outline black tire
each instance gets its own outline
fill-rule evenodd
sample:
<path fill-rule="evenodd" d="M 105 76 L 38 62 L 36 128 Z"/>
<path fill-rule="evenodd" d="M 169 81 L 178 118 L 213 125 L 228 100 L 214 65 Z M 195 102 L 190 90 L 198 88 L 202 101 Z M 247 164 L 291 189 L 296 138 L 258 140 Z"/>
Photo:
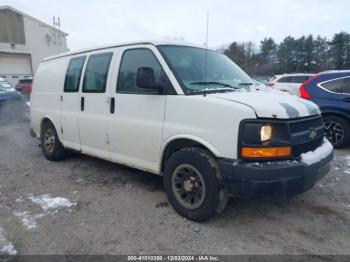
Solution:
<path fill-rule="evenodd" d="M 42 151 L 46 159 L 50 160 L 51 161 L 56 161 L 64 159 L 66 155 L 66 151 L 59 140 L 56 130 L 54 126 L 50 121 L 47 121 L 43 123 L 41 131 L 41 145 Z M 50 141 L 48 141 L 48 138 L 50 138 Z"/>
<path fill-rule="evenodd" d="M 332 143 L 335 148 L 341 148 L 348 144 L 350 140 L 350 127 L 349 122 L 345 119 L 339 116 L 332 115 L 328 115 L 323 118 L 323 119 L 326 130 L 326 136 L 328 140 Z"/>
<path fill-rule="evenodd" d="M 190 148 L 185 148 L 175 152 L 165 163 L 164 178 L 164 188 L 170 203 L 177 213 L 178 213 L 182 216 L 194 221 L 201 222 L 211 219 L 222 212 L 226 206 L 228 201 L 228 196 L 224 190 L 222 181 L 217 162 L 211 154 L 205 150 L 195 147 Z M 201 181 L 205 183 L 199 191 L 204 190 L 204 197 L 202 197 L 201 193 L 198 193 L 200 199 L 195 204 L 200 204 L 197 208 L 191 200 L 187 203 L 182 204 L 180 201 L 184 201 L 188 198 L 195 199 L 191 195 L 198 194 L 192 191 L 186 191 L 184 185 L 182 189 L 178 189 L 179 185 L 176 180 L 175 176 L 180 176 L 180 172 L 176 171 L 183 167 L 186 175 L 186 172 L 190 174 L 185 168 L 190 168 L 192 172 L 196 172 L 195 177 L 198 173 L 201 178 L 196 181 L 191 180 L 189 184 L 195 185 L 195 190 L 200 187 Z M 183 186 L 189 179 L 193 179 L 191 174 L 184 179 Z M 185 197 L 174 191 L 181 192 L 186 195 Z M 183 205 L 188 205 L 192 207 L 189 208 Z"/>

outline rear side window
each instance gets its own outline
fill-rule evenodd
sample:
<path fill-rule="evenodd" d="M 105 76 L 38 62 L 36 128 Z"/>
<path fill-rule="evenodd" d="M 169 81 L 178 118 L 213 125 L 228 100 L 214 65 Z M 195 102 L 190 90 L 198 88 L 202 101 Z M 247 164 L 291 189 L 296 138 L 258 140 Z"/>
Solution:
<path fill-rule="evenodd" d="M 349 93 L 350 89 L 349 85 L 350 83 L 350 78 L 340 78 L 342 79 L 338 79 L 332 80 L 328 82 L 322 83 L 321 86 L 329 91 L 337 93 Z"/>
<path fill-rule="evenodd" d="M 106 89 L 106 85 L 108 74 L 110 63 L 113 53 L 105 53 L 101 54 L 96 54 L 90 56 L 85 70 L 83 82 L 83 87 L 82 91 L 85 93 L 104 93 Z"/>
<path fill-rule="evenodd" d="M 69 63 L 65 78 L 64 91 L 65 92 L 78 92 L 79 88 L 79 85 L 81 77 L 82 70 L 86 57 L 84 56 L 82 57 L 72 58 Z"/>
<path fill-rule="evenodd" d="M 140 67 L 148 67 L 153 69 L 154 73 L 154 77 L 156 82 L 164 82 L 168 83 L 169 81 L 167 77 L 160 64 L 154 55 L 151 50 L 142 48 L 138 49 L 131 49 L 124 52 L 122 60 L 120 67 L 117 86 L 117 92 L 123 93 L 146 94 L 159 94 L 158 90 L 153 90 L 141 88 L 136 85 L 136 78 L 137 72 Z"/>
<path fill-rule="evenodd" d="M 278 80 L 276 81 L 279 83 L 291 83 L 291 77 L 283 77 Z"/>
<path fill-rule="evenodd" d="M 300 84 L 305 82 L 305 81 L 309 79 L 309 76 L 295 76 L 291 77 L 291 82 L 294 83 L 300 83 Z"/>

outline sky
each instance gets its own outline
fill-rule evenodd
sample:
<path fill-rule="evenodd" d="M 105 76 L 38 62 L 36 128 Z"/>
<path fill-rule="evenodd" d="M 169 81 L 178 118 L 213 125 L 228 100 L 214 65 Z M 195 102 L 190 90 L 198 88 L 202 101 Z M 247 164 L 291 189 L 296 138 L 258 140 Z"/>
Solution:
<path fill-rule="evenodd" d="M 350 0 L 344 0 L 244 0 L 176 0 L 170 1 L 164 0 L 57 0 L 0 0 L 0 5 L 9 5 L 44 22 L 52 24 L 52 16 L 61 17 L 61 29 L 69 34 L 68 41 L 68 47 L 72 50 L 123 42 L 154 39 L 180 39 L 200 45 L 204 45 L 206 36 L 207 11 L 209 16 L 208 46 L 212 48 L 218 48 L 229 44 L 234 41 L 252 41 L 257 44 L 265 37 L 272 37 L 279 42 L 285 37 L 289 35 L 296 37 L 308 34 L 320 35 L 330 37 L 335 33 L 342 31 L 350 32 Z"/>

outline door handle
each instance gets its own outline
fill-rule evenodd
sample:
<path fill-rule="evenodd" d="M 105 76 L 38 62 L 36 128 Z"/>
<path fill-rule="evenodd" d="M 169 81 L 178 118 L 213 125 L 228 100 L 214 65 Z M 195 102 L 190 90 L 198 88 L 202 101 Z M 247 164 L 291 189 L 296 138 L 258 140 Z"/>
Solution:
<path fill-rule="evenodd" d="M 110 113 L 113 114 L 114 114 L 115 110 L 115 99 L 113 96 L 110 100 Z"/>
<path fill-rule="evenodd" d="M 84 111 L 85 105 L 85 101 L 84 97 L 81 97 L 81 111 Z"/>
<path fill-rule="evenodd" d="M 342 100 L 345 102 L 350 103 L 350 97 L 347 97 Z"/>

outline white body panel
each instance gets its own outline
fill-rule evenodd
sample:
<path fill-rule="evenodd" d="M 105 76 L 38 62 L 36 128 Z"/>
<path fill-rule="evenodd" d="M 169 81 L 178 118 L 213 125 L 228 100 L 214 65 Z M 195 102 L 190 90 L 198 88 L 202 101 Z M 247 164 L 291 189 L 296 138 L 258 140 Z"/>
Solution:
<path fill-rule="evenodd" d="M 114 62 L 117 51 L 113 49 L 106 49 L 106 50 L 89 53 L 86 59 L 84 68 L 85 70 L 87 62 L 89 59 L 90 55 L 109 53 L 114 53 L 110 65 L 107 80 L 106 91 L 103 93 L 82 93 L 81 87 L 83 79 L 83 75 L 81 78 L 80 89 L 80 96 L 84 98 L 84 111 L 80 110 L 79 121 L 79 127 L 81 150 L 84 153 L 99 157 L 108 160 L 110 159 L 109 136 L 108 129 L 109 131 L 109 91 Z M 79 100 L 79 107 L 81 104 L 81 100 Z"/>
<path fill-rule="evenodd" d="M 157 174 L 161 173 L 162 158 L 167 145 L 177 139 L 189 139 L 201 144 L 219 158 L 236 159 L 237 155 L 239 125 L 242 120 L 260 117 L 267 118 L 279 118 L 283 119 L 308 116 L 319 113 L 319 109 L 313 103 L 288 95 L 279 95 L 272 92 L 246 90 L 242 91 L 201 95 L 185 95 L 175 77 L 156 47 L 152 44 L 141 43 L 127 46 L 119 46 L 86 52 L 69 54 L 48 59 L 41 63 L 34 78 L 31 107 L 32 127 L 35 133 L 39 136 L 42 122 L 45 118 L 49 119 L 54 123 L 60 140 L 65 147 L 79 150 L 84 153 L 152 172 Z M 120 63 L 124 51 L 142 47 L 151 50 L 174 87 L 177 95 L 161 95 L 117 93 L 116 88 Z M 105 93 L 82 93 L 83 76 L 89 56 L 92 54 L 113 52 L 113 56 L 110 64 Z M 83 55 L 87 56 L 79 86 L 79 92 L 73 93 L 64 93 L 63 88 L 68 65 L 71 58 Z M 115 98 L 115 112 L 111 114 L 110 109 L 111 98 Z M 80 109 L 82 96 L 85 100 L 85 107 L 83 111 Z"/>
<path fill-rule="evenodd" d="M 37 70 L 36 76 L 33 81 L 33 86 L 35 86 L 34 94 L 31 98 L 31 121 L 32 127 L 35 133 L 40 137 L 40 132 L 41 124 L 44 118 L 49 118 L 54 125 L 61 140 L 62 139 L 61 132 L 58 131 L 61 129 L 61 111 L 62 105 L 60 97 L 63 91 L 65 75 L 68 63 L 68 58 L 57 60 L 52 60 L 48 63 L 40 64 Z"/>
<path fill-rule="evenodd" d="M 177 138 L 187 138 L 193 140 L 202 144 L 210 150 L 215 155 L 219 157 L 233 159 L 237 158 L 237 142 L 239 125 L 242 119 L 252 119 L 256 118 L 254 110 L 240 103 L 233 103 L 227 100 L 218 99 L 210 96 L 197 95 L 195 96 L 168 96 L 166 106 L 166 110 L 163 137 L 162 150 L 164 150 L 165 146 L 171 141 Z"/>
<path fill-rule="evenodd" d="M 116 113 L 110 117 L 110 141 L 111 157 L 113 161 L 148 170 L 157 173 L 159 161 L 159 152 L 161 147 L 164 118 L 164 113 L 166 102 L 166 96 L 148 95 L 120 94 L 116 94 Z"/>

